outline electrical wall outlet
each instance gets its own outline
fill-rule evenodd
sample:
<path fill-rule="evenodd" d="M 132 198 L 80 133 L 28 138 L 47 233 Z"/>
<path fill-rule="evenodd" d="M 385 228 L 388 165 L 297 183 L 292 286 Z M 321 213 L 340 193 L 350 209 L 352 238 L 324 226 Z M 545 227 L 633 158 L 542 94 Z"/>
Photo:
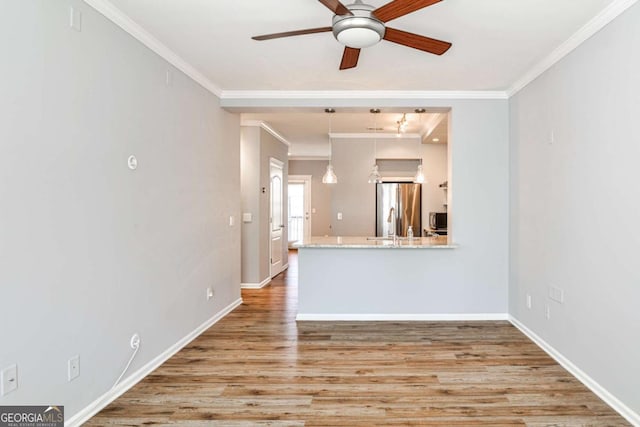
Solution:
<path fill-rule="evenodd" d="M 80 360 L 79 355 L 76 355 L 68 360 L 68 381 L 70 382 L 72 381 L 80 375 Z"/>
<path fill-rule="evenodd" d="M 343 219 L 343 215 L 342 212 L 338 212 L 337 215 L 337 220 L 341 220 Z"/>
<path fill-rule="evenodd" d="M 533 308 L 532 307 L 532 299 L 530 294 L 527 294 L 526 297 L 526 307 L 529 309 Z"/>
<path fill-rule="evenodd" d="M 133 349 L 135 349 L 139 347 L 140 345 L 141 339 L 139 335 L 140 334 L 134 333 L 130 339 L 130 347 Z"/>
<path fill-rule="evenodd" d="M 15 391 L 18 387 L 17 365 L 15 364 L 4 368 L 0 374 L 0 396 L 4 396 L 11 392 Z"/>
<path fill-rule="evenodd" d="M 207 301 L 211 300 L 213 298 L 214 294 L 213 289 L 210 287 L 209 286 L 206 290 L 206 297 Z"/>

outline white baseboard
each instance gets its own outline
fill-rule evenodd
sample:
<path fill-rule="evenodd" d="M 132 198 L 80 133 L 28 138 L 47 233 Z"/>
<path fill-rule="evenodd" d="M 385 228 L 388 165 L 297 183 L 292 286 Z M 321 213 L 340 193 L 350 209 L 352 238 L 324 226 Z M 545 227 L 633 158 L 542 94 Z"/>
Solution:
<path fill-rule="evenodd" d="M 634 426 L 640 426 L 640 414 L 635 412 L 623 403 L 612 394 L 553 347 L 514 317 L 509 315 L 510 322 L 536 344 L 581 382 Z"/>
<path fill-rule="evenodd" d="M 109 390 L 100 397 L 74 415 L 65 422 L 65 427 L 73 427 L 80 426 L 100 411 L 143 379 L 214 324 L 220 320 L 232 311 L 242 303 L 242 299 L 240 298 L 230 304 L 211 318 L 206 321 L 166 350 L 125 379 L 114 388 Z"/>
<path fill-rule="evenodd" d="M 262 288 L 271 282 L 271 278 L 269 277 L 259 283 L 241 283 L 241 288 L 246 289 L 260 289 Z"/>
<path fill-rule="evenodd" d="M 507 313 L 473 313 L 439 314 L 325 314 L 299 313 L 296 317 L 296 321 L 477 321 L 500 320 L 509 320 Z"/>

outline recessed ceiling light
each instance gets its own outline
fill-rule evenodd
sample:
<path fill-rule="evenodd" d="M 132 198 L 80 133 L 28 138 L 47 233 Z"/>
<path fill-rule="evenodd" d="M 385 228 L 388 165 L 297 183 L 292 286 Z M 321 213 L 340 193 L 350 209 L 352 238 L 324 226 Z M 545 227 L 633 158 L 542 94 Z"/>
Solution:
<path fill-rule="evenodd" d="M 438 138 L 433 138 L 432 141 L 434 142 L 438 142 L 441 140 Z"/>

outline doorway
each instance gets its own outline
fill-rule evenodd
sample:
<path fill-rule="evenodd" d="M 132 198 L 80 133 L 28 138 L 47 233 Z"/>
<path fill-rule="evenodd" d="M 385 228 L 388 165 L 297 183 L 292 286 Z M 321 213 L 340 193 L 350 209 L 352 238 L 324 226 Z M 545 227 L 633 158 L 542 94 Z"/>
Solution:
<path fill-rule="evenodd" d="M 311 236 L 311 175 L 290 175 L 288 181 L 288 231 L 289 229 L 288 244 L 290 248 L 294 243 L 309 240 Z"/>
<path fill-rule="evenodd" d="M 271 157 L 270 162 L 270 261 L 270 277 L 274 277 L 283 270 L 283 243 L 284 235 L 283 200 L 283 162 Z"/>

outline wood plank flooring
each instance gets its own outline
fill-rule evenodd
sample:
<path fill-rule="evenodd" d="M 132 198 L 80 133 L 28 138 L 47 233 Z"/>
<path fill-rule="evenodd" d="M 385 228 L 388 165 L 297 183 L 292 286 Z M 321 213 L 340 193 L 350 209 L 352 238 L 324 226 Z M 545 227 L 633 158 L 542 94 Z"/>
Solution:
<path fill-rule="evenodd" d="M 211 328 L 149 376 L 85 424 L 91 426 L 119 425 L 234 426 L 384 426 L 422 425 L 435 426 L 625 426 L 630 425 L 508 322 L 307 322 L 296 324 L 297 278 L 296 254 L 292 252 L 289 270 L 274 279 L 269 287 L 258 290 L 243 290 L 243 305 Z"/>

